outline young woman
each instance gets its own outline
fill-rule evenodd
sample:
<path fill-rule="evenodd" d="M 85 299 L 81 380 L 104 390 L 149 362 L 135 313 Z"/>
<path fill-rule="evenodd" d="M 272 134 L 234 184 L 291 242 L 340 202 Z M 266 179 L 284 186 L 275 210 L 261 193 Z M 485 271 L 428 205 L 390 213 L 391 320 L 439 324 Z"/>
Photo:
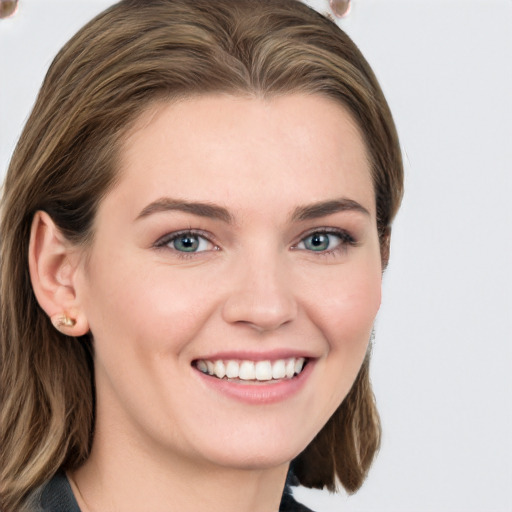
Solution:
<path fill-rule="evenodd" d="M 286 482 L 333 490 L 338 480 L 349 493 L 360 488 L 379 444 L 380 427 L 369 379 L 370 336 L 380 303 L 381 276 L 388 260 L 390 227 L 402 195 L 402 167 L 399 145 L 389 109 L 371 69 L 353 43 L 333 22 L 295 0 L 125 0 L 111 7 L 79 31 L 55 58 L 14 154 L 5 183 L 1 225 L 2 405 L 1 510 L 83 511 L 248 511 L 307 510 L 293 500 Z"/>

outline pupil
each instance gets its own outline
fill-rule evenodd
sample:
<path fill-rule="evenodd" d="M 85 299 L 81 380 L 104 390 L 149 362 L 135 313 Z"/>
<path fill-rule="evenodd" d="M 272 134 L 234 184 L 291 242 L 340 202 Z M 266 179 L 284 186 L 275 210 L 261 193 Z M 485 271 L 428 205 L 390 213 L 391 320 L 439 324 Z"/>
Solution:
<path fill-rule="evenodd" d="M 324 239 L 325 237 L 321 235 L 314 235 L 312 241 L 313 245 L 318 246 L 323 245 L 325 241 Z"/>

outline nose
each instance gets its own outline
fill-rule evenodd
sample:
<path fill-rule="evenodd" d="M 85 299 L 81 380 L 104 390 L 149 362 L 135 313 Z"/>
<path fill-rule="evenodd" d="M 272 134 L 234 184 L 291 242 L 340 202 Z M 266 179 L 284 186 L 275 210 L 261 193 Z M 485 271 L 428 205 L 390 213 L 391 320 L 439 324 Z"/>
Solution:
<path fill-rule="evenodd" d="M 298 309 L 297 302 L 292 290 L 292 282 L 283 262 L 279 264 L 267 257 L 258 257 L 254 254 L 244 260 L 237 271 L 233 273 L 229 294 L 223 306 L 222 314 L 225 321 L 232 324 L 247 325 L 259 332 L 273 331 L 291 322 L 296 318 Z"/>

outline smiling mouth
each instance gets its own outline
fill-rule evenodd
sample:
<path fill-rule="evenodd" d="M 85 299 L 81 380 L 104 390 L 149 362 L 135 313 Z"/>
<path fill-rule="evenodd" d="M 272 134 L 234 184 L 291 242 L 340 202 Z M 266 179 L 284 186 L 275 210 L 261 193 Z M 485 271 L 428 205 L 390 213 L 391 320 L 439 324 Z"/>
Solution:
<path fill-rule="evenodd" d="M 220 379 L 237 381 L 242 382 L 267 382 L 293 378 L 301 373 L 307 364 L 308 360 L 303 357 L 295 358 L 279 359 L 274 361 L 266 360 L 260 361 L 240 360 L 197 360 L 192 363 L 195 368 L 204 374 Z"/>

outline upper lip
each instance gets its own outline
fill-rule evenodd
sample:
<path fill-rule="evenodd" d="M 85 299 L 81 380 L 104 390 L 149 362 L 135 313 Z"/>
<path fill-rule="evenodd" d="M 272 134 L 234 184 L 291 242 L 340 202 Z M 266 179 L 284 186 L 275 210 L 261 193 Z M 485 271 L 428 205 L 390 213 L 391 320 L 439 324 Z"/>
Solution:
<path fill-rule="evenodd" d="M 263 352 L 259 351 L 244 350 L 242 351 L 220 351 L 210 354 L 201 356 L 194 358 L 194 361 L 203 360 L 208 360 L 212 361 L 221 360 L 237 360 L 260 361 L 268 360 L 273 361 L 282 359 L 297 358 L 313 359 L 318 358 L 318 355 L 313 354 L 312 352 L 298 349 L 290 349 L 282 348 Z"/>

